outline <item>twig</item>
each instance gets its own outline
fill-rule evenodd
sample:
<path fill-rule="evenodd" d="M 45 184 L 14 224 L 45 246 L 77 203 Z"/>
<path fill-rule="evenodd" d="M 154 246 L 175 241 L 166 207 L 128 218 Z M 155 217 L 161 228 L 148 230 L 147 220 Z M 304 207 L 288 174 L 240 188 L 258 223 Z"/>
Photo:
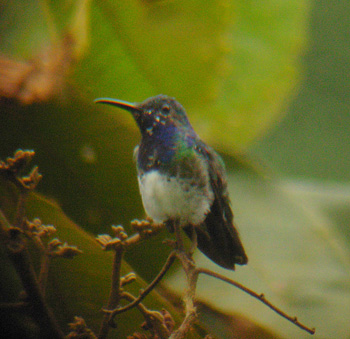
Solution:
<path fill-rule="evenodd" d="M 181 325 L 176 331 L 172 333 L 169 339 L 180 339 L 185 338 L 193 323 L 197 317 L 196 308 L 194 304 L 197 284 L 198 278 L 198 273 L 196 269 L 195 265 L 193 261 L 186 252 L 182 251 L 177 251 L 176 254 L 182 265 L 186 275 L 188 284 L 188 288 L 184 296 L 186 314 L 184 319 Z"/>
<path fill-rule="evenodd" d="M 7 180 L 16 186 L 18 193 L 17 205 L 13 223 L 10 223 L 4 214 L 0 209 L 0 240 L 20 279 L 24 290 L 22 301 L 14 303 L 1 303 L 0 310 L 10 309 L 16 311 L 30 310 L 30 316 L 34 319 L 38 326 L 39 336 L 42 338 L 55 338 L 59 339 L 65 337 L 45 299 L 45 289 L 49 266 L 50 256 L 72 257 L 80 252 L 75 246 L 70 246 L 56 242 L 55 252 L 47 250 L 39 237 L 52 234 L 56 229 L 52 226 L 44 226 L 39 219 L 29 222 L 25 217 L 26 212 L 25 209 L 26 201 L 30 192 L 34 190 L 42 177 L 38 170 L 38 167 L 34 167 L 31 171 L 28 176 L 22 176 L 21 173 L 26 165 L 28 164 L 34 155 L 34 151 L 26 151 L 18 150 L 15 154 L 13 158 L 7 158 L 5 162 L 0 161 L 0 174 L 6 176 Z M 25 236 L 33 240 L 44 256 L 42 260 L 39 277 L 38 279 L 34 269 L 28 249 L 27 242 Z"/>
<path fill-rule="evenodd" d="M 23 228 L 23 223 L 25 216 L 25 206 L 27 199 L 29 191 L 22 186 L 21 185 L 17 185 L 20 189 L 20 193 L 18 199 L 15 217 L 14 224 L 14 226 L 19 228 Z"/>
<path fill-rule="evenodd" d="M 173 227 L 174 225 L 174 229 L 176 238 L 176 244 L 177 244 L 176 248 L 177 250 L 185 253 L 185 249 L 181 232 L 181 228 L 178 221 L 175 221 Z"/>
<path fill-rule="evenodd" d="M 181 339 L 186 337 L 186 335 L 191 328 L 192 323 L 194 322 L 197 316 L 196 312 L 196 308 L 194 304 L 195 297 L 198 277 L 198 275 L 194 261 L 192 259 L 192 252 L 194 251 L 193 244 L 189 253 L 186 253 L 183 241 L 181 232 L 181 228 L 178 222 L 174 222 L 174 229 L 177 241 L 177 246 L 176 255 L 180 262 L 183 268 L 187 278 L 188 288 L 184 296 L 185 306 L 185 317 L 181 325 L 176 331 L 172 333 L 169 339 Z"/>
<path fill-rule="evenodd" d="M 145 319 L 147 325 L 147 329 L 150 330 L 153 336 L 160 339 L 169 339 L 170 331 L 167 325 L 163 314 L 157 311 L 148 310 L 141 302 L 136 306 Z M 121 297 L 128 300 L 132 302 L 136 299 L 133 295 L 125 291 L 121 293 Z"/>
<path fill-rule="evenodd" d="M 263 303 L 275 312 L 292 323 L 311 334 L 315 334 L 315 328 L 310 328 L 304 325 L 298 321 L 297 317 L 292 317 L 288 315 L 283 311 L 274 305 L 265 298 L 264 294 L 259 294 L 239 283 L 220 274 L 204 268 L 196 268 L 198 274 L 202 273 L 213 277 L 228 283 L 240 289 L 246 293 L 257 299 Z"/>
<path fill-rule="evenodd" d="M 162 229 L 162 225 L 157 225 L 157 227 L 151 227 L 152 225 L 151 221 L 147 220 L 140 221 L 134 220 L 131 224 L 137 232 L 134 236 L 128 237 L 122 226 L 112 226 L 112 230 L 115 235 L 114 239 L 109 235 L 104 234 L 97 237 L 98 243 L 102 246 L 104 250 L 115 250 L 113 265 L 111 288 L 107 308 L 102 310 L 105 314 L 101 325 L 98 337 L 99 339 L 103 339 L 107 337 L 109 331 L 109 327 L 117 327 L 114 323 L 114 317 L 117 313 L 121 313 L 139 304 L 144 297 L 149 293 L 160 280 L 166 272 L 160 272 L 154 282 L 149 285 L 147 289 L 141 292 L 140 296 L 137 300 L 133 300 L 132 305 L 127 305 L 125 309 L 118 308 L 121 297 L 123 285 L 134 280 L 134 277 L 122 278 L 120 274 L 123 256 L 126 249 L 130 246 L 134 245 L 151 236 L 157 233 Z M 171 262 L 169 268 L 175 258 L 169 258 Z"/>
<path fill-rule="evenodd" d="M 118 306 L 120 299 L 120 283 L 121 275 L 120 275 L 123 256 L 125 250 L 124 246 L 115 246 L 115 252 L 113 262 L 112 278 L 110 294 L 108 303 L 107 308 L 109 310 L 116 308 Z M 103 339 L 107 337 L 111 323 L 110 318 L 111 320 L 110 316 L 107 312 L 104 316 L 100 329 L 98 337 L 99 339 Z"/>
<path fill-rule="evenodd" d="M 195 303 L 195 298 L 196 290 L 199 274 L 205 274 L 226 282 L 238 288 L 259 300 L 275 312 L 295 325 L 311 334 L 315 334 L 315 329 L 307 327 L 298 321 L 297 317 L 291 317 L 267 300 L 263 294 L 259 294 L 239 283 L 222 275 L 204 268 L 197 268 L 192 258 L 192 255 L 195 245 L 191 246 L 189 254 L 186 252 L 181 233 L 181 229 L 179 223 L 174 221 L 174 229 L 176 237 L 175 249 L 169 255 L 166 262 L 159 273 L 151 283 L 143 290 L 141 290 L 139 296 L 136 298 L 128 293 L 121 290 L 120 269 L 123 251 L 127 247 L 135 244 L 145 238 L 139 233 L 129 238 L 112 240 L 112 238 L 104 236 L 98 241 L 107 248 L 116 244 L 122 241 L 124 243 L 115 247 L 120 249 L 121 253 L 114 258 L 119 257 L 118 264 L 113 267 L 112 289 L 110 299 L 107 309 L 104 309 L 105 315 L 99 338 L 106 338 L 108 331 L 108 325 L 112 326 L 114 317 L 137 306 L 141 312 L 145 308 L 141 303 L 144 298 L 150 293 L 166 274 L 177 257 L 183 268 L 187 278 L 188 287 L 184 297 L 186 314 L 182 323 L 178 329 L 170 335 L 169 339 L 184 339 L 197 317 Z M 123 307 L 117 307 L 121 298 L 129 299 L 130 303 Z M 193 238 L 195 244 L 197 238 Z"/>
<path fill-rule="evenodd" d="M 51 258 L 47 253 L 44 253 L 41 259 L 41 262 L 39 276 L 38 280 L 40 285 L 43 296 L 45 296 L 46 292 L 47 280 L 48 277 L 50 264 Z"/>
<path fill-rule="evenodd" d="M 29 302 L 33 310 L 32 314 L 38 323 L 40 327 L 42 337 L 53 338 L 63 338 L 63 333 L 59 327 L 51 311 L 45 301 L 38 282 L 35 273 L 28 251 L 27 251 L 24 239 L 20 239 L 21 234 L 17 234 L 14 238 L 10 239 L 7 244 L 7 248 L 8 254 L 21 280 Z"/>
<path fill-rule="evenodd" d="M 180 327 L 171 335 L 169 339 L 180 339 L 185 338 L 187 333 L 196 317 L 196 309 L 194 304 L 197 282 L 199 274 L 205 274 L 221 280 L 230 284 L 238 288 L 259 300 L 275 312 L 295 325 L 311 334 L 315 334 L 315 329 L 307 327 L 298 321 L 297 317 L 291 317 L 267 300 L 263 294 L 258 294 L 250 289 L 237 282 L 222 275 L 204 268 L 197 268 L 191 257 L 191 253 L 186 253 L 183 245 L 180 228 L 177 223 L 174 223 L 177 240 L 177 246 L 176 256 L 180 261 L 186 274 L 188 285 L 188 289 L 184 297 L 186 310 L 186 316 Z"/>
<path fill-rule="evenodd" d="M 155 287 L 161 280 L 167 272 L 175 260 L 176 256 L 176 251 L 172 251 L 168 257 L 166 262 L 159 273 L 158 274 L 154 279 L 145 289 L 141 291 L 139 296 L 126 306 L 120 308 L 116 308 L 116 309 L 112 311 L 106 310 L 104 311 L 110 315 L 110 319 L 112 319 L 118 314 L 123 313 L 134 307 L 136 307 Z"/>

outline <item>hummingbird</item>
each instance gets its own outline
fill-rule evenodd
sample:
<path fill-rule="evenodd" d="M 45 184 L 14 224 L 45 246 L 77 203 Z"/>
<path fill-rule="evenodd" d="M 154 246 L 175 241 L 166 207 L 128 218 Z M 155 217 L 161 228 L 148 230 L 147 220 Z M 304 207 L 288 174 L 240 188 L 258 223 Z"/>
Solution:
<path fill-rule="evenodd" d="M 107 98 L 99 98 L 94 102 L 112 105 L 130 112 L 135 120 L 141 132 L 141 140 L 134 153 L 136 162 L 139 187 L 144 208 L 148 216 L 156 223 L 165 223 L 171 232 L 176 222 L 192 240 L 196 236 L 198 249 L 217 264 L 224 268 L 234 270 L 236 264 L 243 265 L 247 264 L 248 260 L 234 223 L 227 186 L 225 167 L 223 160 L 212 148 L 204 143 L 195 132 L 189 121 L 183 106 L 173 98 L 165 95 L 158 95 L 139 103 L 130 103 L 125 101 Z"/>

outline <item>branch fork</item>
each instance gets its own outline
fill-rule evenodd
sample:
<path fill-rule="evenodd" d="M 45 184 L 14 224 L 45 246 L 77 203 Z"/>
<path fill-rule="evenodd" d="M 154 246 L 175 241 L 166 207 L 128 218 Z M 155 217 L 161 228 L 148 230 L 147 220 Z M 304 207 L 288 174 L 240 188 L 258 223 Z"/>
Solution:
<path fill-rule="evenodd" d="M 182 239 L 181 230 L 177 223 L 174 223 L 174 229 L 176 237 L 176 241 L 167 241 L 169 245 L 173 248 L 161 270 L 151 283 L 143 290 L 141 290 L 137 298 L 124 291 L 122 288 L 126 281 L 131 282 L 135 280 L 135 275 L 133 274 L 128 278 L 120 278 L 118 283 L 119 293 L 119 299 L 128 299 L 130 303 L 122 307 L 118 304 L 103 310 L 105 314 L 106 323 L 114 324 L 114 319 L 117 315 L 136 307 L 143 310 L 144 308 L 142 301 L 156 286 L 163 278 L 177 258 L 180 261 L 187 278 L 188 287 L 184 295 L 185 311 L 185 317 L 182 323 L 177 330 L 171 332 L 169 339 L 183 339 L 191 329 L 197 317 L 195 302 L 196 289 L 198 280 L 200 274 L 204 274 L 223 281 L 233 286 L 238 288 L 262 302 L 275 312 L 300 328 L 311 334 L 315 334 L 315 329 L 307 327 L 298 321 L 297 317 L 291 317 L 267 300 L 264 294 L 259 294 L 239 283 L 220 274 L 204 268 L 196 267 L 195 263 L 192 258 L 193 246 L 187 252 Z M 142 235 L 138 234 L 128 238 L 126 237 L 122 240 L 118 238 L 120 242 L 104 236 L 98 241 L 108 249 L 109 244 L 118 244 L 117 248 L 123 248 L 126 245 L 134 244 L 142 239 Z M 148 229 L 152 229 L 151 222 L 148 220 L 140 222 L 138 220 L 136 225 L 142 225 Z M 106 238 L 110 241 L 105 242 Z M 119 233 L 123 234 L 120 229 Z M 124 245 L 120 246 L 119 242 Z"/>

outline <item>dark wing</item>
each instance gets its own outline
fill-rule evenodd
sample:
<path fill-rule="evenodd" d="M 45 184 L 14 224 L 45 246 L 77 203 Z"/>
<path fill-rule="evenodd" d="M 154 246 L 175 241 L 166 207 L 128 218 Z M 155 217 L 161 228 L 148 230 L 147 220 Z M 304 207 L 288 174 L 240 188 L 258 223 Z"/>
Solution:
<path fill-rule="evenodd" d="M 194 227 L 197 234 L 198 248 L 207 256 L 216 263 L 221 266 L 228 269 L 234 269 L 235 264 L 243 265 L 247 264 L 248 260 L 242 244 L 240 240 L 238 232 L 235 227 L 233 221 L 233 214 L 230 206 L 230 202 L 227 189 L 226 176 L 223 161 L 213 149 L 200 142 L 198 144 L 197 151 L 207 158 L 209 165 L 209 171 L 210 181 L 214 194 L 214 200 L 209 212 L 201 225 Z M 185 231 L 191 238 L 193 228 L 188 226 Z"/>

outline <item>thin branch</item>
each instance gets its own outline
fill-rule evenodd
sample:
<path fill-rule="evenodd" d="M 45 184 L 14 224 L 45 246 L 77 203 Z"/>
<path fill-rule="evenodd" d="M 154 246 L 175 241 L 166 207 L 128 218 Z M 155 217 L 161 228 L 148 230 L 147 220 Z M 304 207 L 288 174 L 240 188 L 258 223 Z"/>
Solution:
<path fill-rule="evenodd" d="M 121 292 L 120 275 L 118 278 L 118 294 L 117 301 L 113 305 L 109 304 L 109 308 L 104 310 L 105 314 L 105 320 L 108 319 L 107 326 L 112 323 L 115 316 L 136 307 L 143 311 L 144 307 L 141 302 L 155 287 L 161 280 L 168 271 L 177 257 L 182 266 L 187 278 L 188 288 L 184 296 L 186 315 L 181 325 L 176 331 L 172 333 L 169 339 L 181 339 L 185 338 L 197 316 L 196 312 L 195 301 L 196 290 L 199 274 L 205 274 L 226 282 L 242 290 L 263 303 L 275 312 L 295 325 L 311 334 L 315 334 L 315 329 L 307 327 L 298 321 L 297 317 L 291 317 L 267 300 L 263 294 L 259 294 L 239 283 L 222 275 L 204 268 L 197 268 L 192 258 L 192 253 L 196 246 L 196 237 L 193 238 L 194 245 L 191 246 L 189 254 L 186 252 L 181 233 L 181 229 L 178 222 L 174 222 L 174 228 L 176 239 L 175 247 L 168 257 L 166 262 L 161 270 L 154 280 L 145 289 L 141 291 L 139 297 L 136 298 L 126 292 Z M 137 234 L 122 241 L 124 246 L 118 246 L 124 249 L 129 246 L 135 244 L 144 239 L 141 234 Z M 129 299 L 130 303 L 123 307 L 117 307 L 121 298 Z M 113 244 L 113 239 L 106 239 L 102 238 L 99 242 L 105 246 L 109 243 Z M 106 338 L 100 336 L 98 338 Z"/>
<path fill-rule="evenodd" d="M 139 297 L 138 297 L 133 301 L 129 304 L 121 308 L 117 308 L 112 311 L 106 310 L 104 311 L 110 315 L 110 319 L 112 319 L 118 314 L 123 313 L 136 306 L 141 303 L 141 302 L 155 287 L 161 280 L 174 262 L 176 257 L 176 251 L 172 251 L 168 257 L 166 262 L 159 273 L 158 274 L 154 279 L 145 289 L 141 291 Z"/>
<path fill-rule="evenodd" d="M 64 336 L 53 314 L 45 301 L 44 296 L 42 292 L 27 248 L 27 244 L 23 236 L 24 229 L 25 205 L 28 193 L 34 189 L 40 180 L 41 177 L 36 166 L 27 177 L 18 177 L 19 173 L 28 163 L 34 155 L 34 151 L 26 151 L 18 150 L 15 154 L 13 158 L 7 158 L 6 162 L 0 161 L 0 172 L 5 174 L 8 180 L 15 184 L 19 190 L 19 194 L 15 216 L 14 225 L 10 224 L 3 212 L 0 209 L 0 239 L 20 279 L 24 289 L 26 298 L 26 303 L 31 309 L 31 315 L 40 327 L 40 337 L 61 339 Z M 15 305 L 17 309 L 21 309 L 23 303 L 15 303 L 12 307 Z"/>
<path fill-rule="evenodd" d="M 93 332 L 86 324 L 85 320 L 81 317 L 75 316 L 73 322 L 68 324 L 69 327 L 71 331 L 65 338 L 66 339 L 97 339 L 96 335 Z"/>
<path fill-rule="evenodd" d="M 14 232 L 15 228 L 9 223 L 6 217 L 0 209 L 0 230 L 1 240 L 7 251 L 8 255 L 12 262 L 16 271 L 20 278 L 28 299 L 28 303 L 17 303 L 12 306 L 19 310 L 27 304 L 31 305 L 33 312 L 32 311 L 33 316 L 40 325 L 40 328 L 45 336 L 55 338 L 63 338 L 63 333 L 59 327 L 51 311 L 45 301 L 32 264 L 30 258 L 30 256 L 26 248 L 26 243 L 18 229 L 18 232 Z M 1 306 L 5 307 L 5 303 Z"/>
<path fill-rule="evenodd" d="M 257 299 L 263 303 L 275 312 L 292 323 L 311 334 L 315 334 L 315 328 L 310 328 L 304 325 L 298 321 L 297 317 L 292 317 L 288 315 L 283 311 L 274 305 L 265 298 L 264 294 L 259 294 L 239 283 L 222 275 L 207 269 L 203 268 L 196 268 L 198 274 L 202 273 L 213 277 L 228 283 L 240 289 L 251 296 Z"/>
<path fill-rule="evenodd" d="M 48 254 L 49 253 L 44 253 L 41 259 L 41 263 L 38 281 L 41 288 L 41 290 L 44 297 L 46 293 L 46 291 L 47 281 L 48 277 L 51 258 Z"/>
<path fill-rule="evenodd" d="M 258 294 L 248 288 L 237 282 L 222 275 L 204 268 L 197 268 L 191 257 L 191 253 L 186 253 L 183 244 L 180 232 L 181 232 L 180 227 L 175 222 L 175 232 L 177 240 L 177 249 L 176 254 L 182 265 L 186 275 L 188 284 L 188 289 L 184 297 L 186 310 L 186 315 L 184 320 L 180 327 L 170 337 L 170 339 L 180 339 L 185 338 L 187 333 L 196 317 L 196 309 L 194 305 L 196 289 L 198 277 L 200 273 L 208 275 L 228 283 L 238 288 L 259 300 L 275 312 L 295 325 L 311 334 L 315 334 L 315 329 L 307 327 L 298 321 L 297 317 L 291 317 L 267 300 L 263 294 Z"/>
<path fill-rule="evenodd" d="M 132 301 L 131 305 L 128 305 L 124 308 L 118 308 L 122 294 L 123 285 L 135 280 L 134 276 L 130 276 L 122 278 L 120 274 L 123 256 L 126 249 L 130 246 L 134 245 L 151 236 L 159 232 L 164 227 L 161 225 L 155 225 L 158 227 L 151 227 L 152 225 L 150 221 L 146 220 L 141 221 L 135 220 L 131 223 L 137 232 L 134 236 L 128 237 L 122 226 L 112 226 L 112 230 L 115 236 L 114 238 L 107 234 L 100 235 L 96 238 L 97 242 L 102 246 L 104 250 L 115 250 L 113 266 L 111 288 L 107 308 L 103 310 L 105 314 L 101 325 L 98 337 L 99 339 L 103 339 L 107 337 L 110 327 L 115 327 L 114 320 L 114 316 L 140 304 L 141 300 L 147 296 L 150 292 L 163 277 L 175 259 L 175 254 L 170 255 L 162 270 L 150 285 L 140 293 L 140 297 Z"/>
<path fill-rule="evenodd" d="M 26 248 L 24 240 L 17 237 L 17 239 L 11 239 L 7 246 L 9 257 L 12 261 L 17 273 L 21 279 L 25 291 L 29 302 L 32 308 L 33 312 L 32 314 L 40 326 L 43 337 L 58 338 L 63 338 L 63 333 L 59 327 L 54 316 L 45 301 L 31 262 L 29 254 Z"/>
<path fill-rule="evenodd" d="M 182 265 L 186 275 L 188 284 L 188 288 L 184 296 L 186 314 L 184 319 L 181 325 L 176 331 L 172 333 L 169 339 L 179 339 L 186 338 L 187 333 L 190 331 L 192 324 L 197 318 L 196 308 L 194 304 L 197 284 L 198 278 L 198 273 L 195 265 L 192 259 L 186 252 L 182 251 L 177 251 L 176 254 Z"/>
<path fill-rule="evenodd" d="M 175 221 L 174 224 L 174 228 L 177 244 L 177 250 L 178 250 L 185 253 L 185 249 L 181 232 L 181 228 L 178 221 Z"/>
<path fill-rule="evenodd" d="M 151 331 L 152 335 L 160 339 L 168 339 L 170 334 L 170 330 L 167 326 L 164 316 L 161 312 L 149 310 L 141 303 L 136 306 L 145 319 L 147 325 L 147 329 Z M 128 300 L 132 302 L 136 300 L 136 299 L 133 295 L 125 291 L 121 293 L 121 297 Z"/>
<path fill-rule="evenodd" d="M 115 251 L 113 263 L 112 279 L 111 286 L 110 294 L 108 303 L 107 308 L 109 310 L 116 308 L 118 306 L 120 299 L 120 285 L 121 275 L 120 275 L 123 256 L 125 249 L 123 246 L 116 246 Z M 107 312 L 104 316 L 100 329 L 98 337 L 99 339 L 103 339 L 107 337 L 111 323 L 110 320 L 110 316 Z"/>
<path fill-rule="evenodd" d="M 20 193 L 18 199 L 14 223 L 14 226 L 22 229 L 23 227 L 23 221 L 25 217 L 25 207 L 29 191 L 21 186 L 18 185 L 20 189 Z"/>

